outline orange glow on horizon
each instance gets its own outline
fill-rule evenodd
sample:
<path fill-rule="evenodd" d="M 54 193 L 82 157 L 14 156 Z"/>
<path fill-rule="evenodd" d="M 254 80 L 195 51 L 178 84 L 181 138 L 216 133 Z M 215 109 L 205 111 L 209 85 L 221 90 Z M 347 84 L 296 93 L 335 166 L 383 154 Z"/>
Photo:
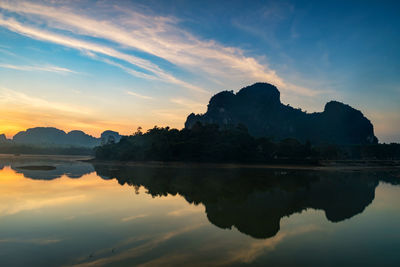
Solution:
<path fill-rule="evenodd" d="M 122 135 L 130 135 L 134 133 L 139 126 L 145 131 L 154 127 L 154 126 L 165 127 L 167 126 L 179 129 L 183 128 L 183 122 L 175 119 L 166 120 L 165 123 L 162 118 L 152 118 L 152 121 L 129 121 L 116 118 L 115 120 L 109 120 L 81 119 L 73 117 L 64 116 L 59 114 L 52 114 L 52 112 L 40 112 L 33 109 L 28 111 L 7 110 L 0 108 L 0 134 L 5 134 L 7 138 L 11 139 L 16 134 L 21 131 L 25 131 L 30 128 L 39 127 L 53 127 L 64 131 L 67 133 L 73 130 L 80 130 L 95 137 L 100 137 L 101 133 L 107 130 L 117 131 Z"/>
<path fill-rule="evenodd" d="M 115 179 L 109 180 L 105 180 L 101 178 L 94 172 L 84 175 L 80 178 L 70 178 L 65 175 L 51 180 L 39 180 L 27 178 L 23 174 L 16 171 L 9 166 L 5 166 L 0 171 L 0 217 L 27 211 L 61 207 L 87 210 L 84 206 L 92 207 L 92 205 L 99 209 L 98 201 L 103 203 L 100 207 L 118 207 L 133 200 L 140 207 L 152 204 L 155 202 L 167 205 L 178 203 L 183 204 L 175 211 L 173 215 L 178 216 L 188 212 L 183 209 L 188 207 L 183 197 L 178 195 L 174 196 L 170 195 L 154 199 L 151 195 L 145 194 L 146 189 L 142 187 L 139 190 L 141 198 L 134 198 L 135 194 L 134 188 L 130 186 L 121 186 Z M 205 209 L 201 206 L 197 207 L 191 206 L 189 207 L 202 214 Z"/>

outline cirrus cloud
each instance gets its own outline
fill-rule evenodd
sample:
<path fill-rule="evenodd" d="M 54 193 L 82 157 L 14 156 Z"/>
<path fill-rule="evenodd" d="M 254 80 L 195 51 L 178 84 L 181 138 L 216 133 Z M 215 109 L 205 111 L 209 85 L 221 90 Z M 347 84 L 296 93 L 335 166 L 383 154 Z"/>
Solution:
<path fill-rule="evenodd" d="M 143 13 L 137 7 L 123 8 L 102 2 L 96 2 L 91 6 L 97 15 L 92 15 L 78 6 L 66 5 L 61 2 L 56 3 L 45 1 L 38 3 L 27 1 L 1 1 L 0 6 L 1 10 L 7 11 L 7 17 L 0 17 L 0 25 L 12 31 L 37 39 L 105 56 L 121 60 L 132 65 L 128 67 L 108 59 L 103 59 L 106 63 L 116 66 L 133 75 L 141 78 L 158 80 L 164 82 L 175 84 L 181 87 L 203 93 L 209 92 L 203 85 L 220 87 L 221 81 L 228 87 L 248 84 L 257 81 L 263 81 L 273 83 L 285 92 L 311 96 L 319 93 L 318 91 L 295 85 L 285 80 L 266 64 L 253 57 L 245 55 L 244 51 L 239 48 L 224 45 L 213 40 L 204 40 L 187 31 L 180 27 L 180 21 L 176 18 Z M 182 78 L 161 62 L 166 62 L 195 77 L 196 79 Z M 13 13 L 24 17 L 24 22 L 17 21 Z M 82 41 L 87 37 L 94 38 L 94 41 Z M 140 71 L 132 69 L 139 67 Z M 42 24 L 47 29 L 42 29 Z M 137 52 L 142 53 L 139 57 Z"/>

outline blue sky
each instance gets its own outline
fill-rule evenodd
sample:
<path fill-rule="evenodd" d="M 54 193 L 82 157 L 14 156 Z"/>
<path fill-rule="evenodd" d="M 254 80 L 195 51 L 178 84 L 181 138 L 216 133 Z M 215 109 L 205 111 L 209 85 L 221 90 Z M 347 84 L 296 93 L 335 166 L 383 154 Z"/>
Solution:
<path fill-rule="evenodd" d="M 137 127 L 149 128 L 155 125 L 182 128 L 187 115 L 192 112 L 204 112 L 210 96 L 222 90 L 235 90 L 258 81 L 269 82 L 276 85 L 281 92 L 282 102 L 311 112 L 322 111 L 326 102 L 333 99 L 344 102 L 362 111 L 374 123 L 376 136 L 383 142 L 400 142 L 400 36 L 398 32 L 400 25 L 400 5 L 395 1 L 0 1 L 0 131 L 12 136 L 17 131 L 36 126 L 53 126 L 66 130 L 81 129 L 95 135 L 106 129 L 113 129 L 125 134 L 134 132 Z"/>

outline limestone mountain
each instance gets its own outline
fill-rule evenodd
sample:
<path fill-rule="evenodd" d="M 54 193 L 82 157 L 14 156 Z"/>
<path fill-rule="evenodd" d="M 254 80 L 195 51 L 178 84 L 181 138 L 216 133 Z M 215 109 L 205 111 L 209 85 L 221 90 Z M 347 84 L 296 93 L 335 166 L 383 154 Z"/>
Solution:
<path fill-rule="evenodd" d="M 287 138 L 294 138 L 304 142 L 309 141 L 314 144 L 368 144 L 377 143 L 378 141 L 374 134 L 373 125 L 360 111 L 355 109 L 348 105 L 335 101 L 328 102 L 325 107 L 323 112 L 307 113 L 303 111 L 281 103 L 280 98 L 280 93 L 276 87 L 267 83 L 257 83 L 250 86 L 243 88 L 236 94 L 232 91 L 224 91 L 217 94 L 212 97 L 209 102 L 207 112 L 203 114 L 190 114 L 187 119 L 185 125 L 186 128 L 191 128 L 198 122 L 205 124 L 217 124 L 224 127 L 231 125 L 244 124 L 248 129 L 250 134 L 259 137 L 263 136 L 272 137 L 276 140 L 281 140 Z"/>
<path fill-rule="evenodd" d="M 105 143 L 104 138 L 111 135 L 113 140 L 119 141 L 121 137 L 117 132 L 110 131 L 106 131 L 102 133 L 101 138 L 97 138 L 87 134 L 82 131 L 76 130 L 71 131 L 67 133 L 63 131 L 56 128 L 50 127 L 37 127 L 35 128 L 31 128 L 20 132 L 15 135 L 12 140 L 14 144 L 19 144 L 39 146 L 54 147 L 84 147 L 91 148 Z"/>

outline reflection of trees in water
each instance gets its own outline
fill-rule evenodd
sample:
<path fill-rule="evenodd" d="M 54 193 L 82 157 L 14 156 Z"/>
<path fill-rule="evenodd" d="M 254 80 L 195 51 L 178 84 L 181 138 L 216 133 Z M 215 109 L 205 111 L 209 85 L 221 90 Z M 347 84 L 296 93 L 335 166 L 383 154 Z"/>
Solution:
<path fill-rule="evenodd" d="M 0 159 L 0 169 L 9 166 L 16 171 L 31 179 L 51 180 L 65 175 L 71 178 L 79 178 L 86 174 L 96 171 L 98 175 L 104 179 L 116 178 L 120 184 L 130 184 L 137 193 L 140 186 L 145 187 L 152 196 L 181 195 L 190 203 L 203 204 L 209 221 L 218 227 L 225 228 L 235 227 L 241 232 L 257 238 L 266 238 L 274 236 L 279 230 L 281 218 L 306 209 L 311 208 L 324 210 L 328 220 L 334 222 L 342 221 L 362 212 L 373 201 L 375 194 L 375 189 L 380 181 L 393 184 L 399 184 L 400 179 L 399 172 L 378 172 L 374 171 L 362 172 L 343 172 L 284 170 L 276 170 L 256 168 L 221 168 L 191 165 L 175 167 L 171 165 L 160 166 L 156 165 L 121 166 L 109 165 L 93 165 L 82 162 L 15 158 L 13 159 Z M 17 168 L 21 166 L 44 166 L 49 165 L 57 167 L 53 170 L 33 170 Z"/>
<path fill-rule="evenodd" d="M 384 181 L 394 184 L 398 183 L 398 178 L 391 178 L 391 173 L 361 172 L 338 172 L 279 170 L 241 168 L 243 169 L 231 168 L 181 167 L 127 166 L 116 167 L 104 165 L 95 165 L 96 172 L 103 177 L 116 178 L 120 184 L 128 184 L 135 187 L 144 186 L 152 196 L 181 195 L 190 203 L 198 204 L 202 203 L 205 207 L 209 221 L 218 227 L 225 228 L 235 227 L 241 232 L 256 238 L 266 238 L 274 236 L 279 230 L 281 218 L 309 208 L 324 210 L 328 220 L 334 222 L 342 221 L 362 212 L 374 200 L 375 190 L 381 178 L 386 177 Z"/>
<path fill-rule="evenodd" d="M 11 158 L 9 159 L 0 159 L 0 170 L 4 168 L 4 166 L 9 166 L 18 173 L 21 173 L 27 178 L 38 180 L 51 180 L 59 178 L 64 175 L 70 178 L 81 178 L 83 175 L 88 174 L 94 171 L 92 164 L 82 162 L 74 161 L 57 160 L 39 159 L 35 159 L 27 158 L 29 159 L 19 158 Z M 38 169 L 34 170 L 29 168 L 29 166 L 42 166 L 55 167 L 46 169 L 44 167 L 42 170 Z M 28 166 L 28 169 L 20 168 L 20 167 Z"/>

